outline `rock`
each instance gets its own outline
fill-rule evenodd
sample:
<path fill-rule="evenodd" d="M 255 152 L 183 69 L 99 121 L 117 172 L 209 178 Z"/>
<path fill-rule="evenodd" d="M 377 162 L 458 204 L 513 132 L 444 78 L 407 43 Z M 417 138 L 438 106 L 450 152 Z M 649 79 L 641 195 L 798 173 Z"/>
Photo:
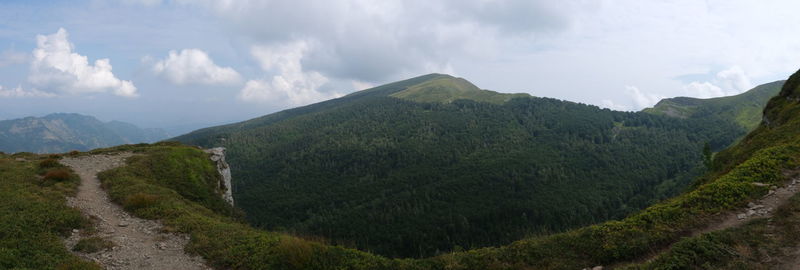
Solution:
<path fill-rule="evenodd" d="M 603 270 L 603 266 L 596 266 L 591 269 L 593 270 Z"/>
<path fill-rule="evenodd" d="M 770 189 L 773 190 L 775 190 L 779 187 L 772 185 L 774 186 L 770 186 Z"/>
<path fill-rule="evenodd" d="M 749 202 L 747 205 L 748 208 L 752 208 L 756 206 L 753 202 Z"/>
<path fill-rule="evenodd" d="M 157 243 L 156 245 L 158 249 L 159 249 L 163 250 L 167 248 L 167 245 L 164 243 Z"/>
<path fill-rule="evenodd" d="M 747 212 L 747 216 L 751 216 L 757 213 L 753 210 L 748 210 Z"/>
<path fill-rule="evenodd" d="M 72 233 L 77 233 L 80 231 L 77 229 L 72 229 Z"/>
<path fill-rule="evenodd" d="M 232 206 L 234 205 L 234 200 L 232 194 L 231 173 L 230 168 L 228 164 L 225 160 L 225 147 L 217 147 L 213 148 L 204 150 L 204 152 L 211 154 L 210 159 L 216 163 L 218 172 L 222 177 L 221 182 L 219 186 L 222 187 L 218 190 L 221 194 L 223 199 L 227 202 Z"/>
<path fill-rule="evenodd" d="M 739 220 L 745 219 L 747 216 L 746 214 L 738 214 L 737 217 Z"/>
<path fill-rule="evenodd" d="M 117 225 L 120 227 L 125 227 L 129 226 L 129 223 L 125 222 L 121 222 Z"/>
<path fill-rule="evenodd" d="M 762 187 L 767 186 L 767 184 L 762 183 L 758 182 L 754 182 L 751 184 L 755 186 Z"/>

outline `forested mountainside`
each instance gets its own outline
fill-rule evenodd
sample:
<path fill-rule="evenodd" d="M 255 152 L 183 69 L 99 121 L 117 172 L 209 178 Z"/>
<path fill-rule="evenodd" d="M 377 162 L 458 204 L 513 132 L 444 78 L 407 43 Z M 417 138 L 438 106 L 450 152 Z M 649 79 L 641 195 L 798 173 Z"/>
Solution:
<path fill-rule="evenodd" d="M 761 121 L 762 112 L 768 101 L 780 91 L 785 81 L 776 81 L 771 83 L 763 84 L 743 93 L 732 96 L 704 99 L 685 97 L 668 98 L 660 101 L 654 107 L 645 109 L 645 112 L 656 114 L 682 118 L 718 118 L 725 121 L 733 121 L 749 131 L 757 127 Z"/>
<path fill-rule="evenodd" d="M 96 148 L 133 143 L 146 143 L 158 141 L 167 138 L 167 133 L 159 129 L 142 129 L 131 124 L 118 121 L 113 121 L 105 123 L 91 116 L 76 114 L 52 114 L 42 117 L 29 117 L 18 119 L 0 121 L 0 151 L 9 152 L 59 153 L 75 150 L 83 151 Z"/>
<path fill-rule="evenodd" d="M 445 75 L 431 74 L 354 93 L 341 98 L 280 112 L 239 123 L 200 130 L 174 139 L 185 143 L 206 147 L 227 147 L 234 180 L 234 196 L 252 224 L 267 229 L 325 238 L 335 244 L 342 244 L 392 257 L 425 257 L 448 251 L 506 244 L 526 236 L 554 232 L 621 217 L 681 191 L 703 170 L 703 147 L 707 142 L 715 150 L 721 150 L 748 131 L 732 119 L 711 117 L 678 118 L 641 112 L 621 112 L 554 99 L 504 94 L 479 89 L 465 80 Z"/>

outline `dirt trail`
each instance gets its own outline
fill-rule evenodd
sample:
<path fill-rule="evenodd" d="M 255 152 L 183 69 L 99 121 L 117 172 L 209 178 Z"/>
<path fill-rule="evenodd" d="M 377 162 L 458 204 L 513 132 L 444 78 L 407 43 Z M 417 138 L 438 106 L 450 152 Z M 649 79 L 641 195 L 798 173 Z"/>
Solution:
<path fill-rule="evenodd" d="M 766 218 L 771 217 L 776 209 L 787 203 L 789 199 L 797 193 L 799 180 L 796 178 L 789 181 L 782 187 L 772 186 L 768 194 L 759 200 L 749 203 L 747 208 L 739 209 L 727 212 L 715 219 L 716 221 L 712 223 L 704 229 L 693 232 L 691 236 L 697 236 L 704 233 L 740 226 L 754 218 Z M 758 183 L 754 183 L 754 185 L 763 185 Z"/>
<path fill-rule="evenodd" d="M 186 254 L 183 249 L 188 242 L 188 236 L 170 233 L 161 233 L 162 225 L 155 221 L 145 220 L 131 216 L 118 205 L 111 202 L 96 176 L 96 173 L 122 165 L 125 158 L 130 157 L 130 152 L 116 155 L 97 155 L 72 158 L 65 157 L 60 162 L 70 167 L 80 176 L 81 180 L 77 196 L 68 198 L 68 205 L 80 209 L 84 214 L 96 221 L 96 232 L 82 232 L 75 230 L 66 241 L 67 248 L 71 250 L 81 238 L 96 237 L 101 237 L 112 241 L 115 245 L 112 249 L 89 254 L 75 253 L 85 258 L 97 262 L 106 269 L 212 269 L 206 266 L 202 258 Z"/>
<path fill-rule="evenodd" d="M 800 177 L 793 177 L 792 179 L 784 183 L 783 186 L 771 186 L 768 194 L 756 201 L 749 203 L 747 207 L 724 212 L 719 214 L 717 217 L 712 217 L 708 225 L 704 228 L 691 231 L 687 233 L 687 237 L 696 237 L 702 234 L 711 232 L 740 226 L 754 219 L 761 218 L 770 218 L 774 215 L 774 211 L 784 204 L 788 203 L 789 199 L 800 191 Z M 611 265 L 607 268 L 613 269 L 621 266 L 645 263 L 653 260 L 671 248 L 672 245 L 656 250 L 649 254 L 633 261 L 625 262 Z M 800 251 L 797 251 L 798 256 L 794 265 L 800 265 Z M 790 268 L 780 268 L 783 269 L 800 269 L 800 267 L 792 267 Z M 752 183 L 755 185 L 765 185 L 760 183 Z M 787 171 L 786 176 L 790 176 Z"/>

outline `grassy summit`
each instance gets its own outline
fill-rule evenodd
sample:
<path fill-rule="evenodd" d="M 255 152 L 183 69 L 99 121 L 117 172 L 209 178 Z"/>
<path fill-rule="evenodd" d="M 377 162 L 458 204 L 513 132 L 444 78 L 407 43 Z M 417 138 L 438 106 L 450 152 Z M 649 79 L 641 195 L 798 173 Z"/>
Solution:
<path fill-rule="evenodd" d="M 470 82 L 462 78 L 458 78 L 447 75 L 441 76 L 410 87 L 402 91 L 396 92 L 389 96 L 406 99 L 418 102 L 434 102 L 449 103 L 461 99 L 498 104 L 502 104 L 516 97 L 531 97 L 526 94 L 505 94 L 487 90 L 483 90 L 474 85 Z"/>
<path fill-rule="evenodd" d="M 755 129 L 761 121 L 762 112 L 767 102 L 779 92 L 785 81 L 777 81 L 758 86 L 744 93 L 732 96 L 704 99 L 685 97 L 680 97 L 663 99 L 652 108 L 648 108 L 644 110 L 646 112 L 680 118 L 696 118 L 712 116 L 727 120 L 732 121 L 749 131 Z"/>

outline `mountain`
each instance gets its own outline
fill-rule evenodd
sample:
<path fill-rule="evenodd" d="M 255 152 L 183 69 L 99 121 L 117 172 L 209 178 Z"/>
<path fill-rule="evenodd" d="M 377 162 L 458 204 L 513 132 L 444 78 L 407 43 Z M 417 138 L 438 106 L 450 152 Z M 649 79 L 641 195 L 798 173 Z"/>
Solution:
<path fill-rule="evenodd" d="M 431 74 L 354 93 L 344 97 L 284 111 L 238 123 L 199 130 L 176 138 L 179 142 L 206 147 L 227 147 L 234 181 L 234 196 L 252 224 L 264 228 L 314 236 L 392 257 L 424 257 L 452 250 L 505 244 L 528 235 L 545 234 L 620 217 L 681 192 L 703 169 L 703 145 L 709 143 L 716 150 L 722 149 L 747 132 L 734 122 L 700 118 L 682 119 L 639 112 L 617 112 L 588 105 L 546 98 L 504 94 L 479 89 L 464 79 L 438 74 Z"/>
<path fill-rule="evenodd" d="M 9 152 L 24 152 L 47 153 L 65 152 L 75 150 L 85 151 L 90 149 L 124 144 L 152 142 L 167 138 L 167 134 L 163 130 L 157 129 L 141 129 L 131 124 L 118 121 L 113 121 L 105 123 L 91 116 L 59 113 L 60 114 L 52 114 L 42 117 L 29 117 L 18 119 L 0 121 L 0 151 Z"/>
<path fill-rule="evenodd" d="M 762 112 L 764 107 L 771 98 L 778 94 L 782 87 L 785 81 L 778 81 L 770 83 L 764 84 L 743 93 L 732 96 L 704 99 L 685 97 L 668 98 L 660 101 L 654 107 L 645 109 L 644 112 L 681 118 L 702 118 L 717 117 L 726 121 L 733 121 L 748 131 L 752 130 L 757 127 L 761 120 Z"/>

